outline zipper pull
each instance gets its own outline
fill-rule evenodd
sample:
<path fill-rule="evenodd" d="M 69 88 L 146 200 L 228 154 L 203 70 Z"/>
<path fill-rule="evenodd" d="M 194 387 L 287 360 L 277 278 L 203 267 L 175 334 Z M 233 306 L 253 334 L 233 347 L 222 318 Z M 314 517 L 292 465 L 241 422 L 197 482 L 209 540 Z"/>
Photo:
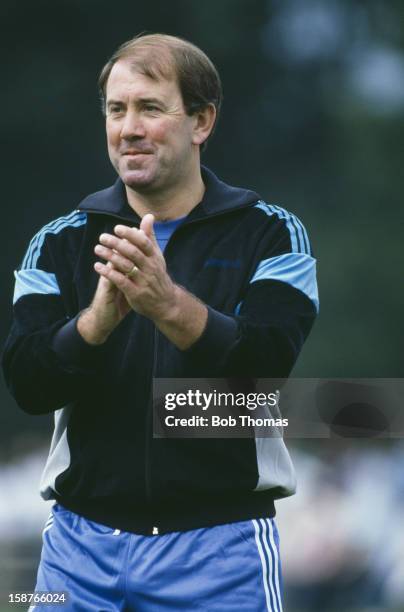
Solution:
<path fill-rule="evenodd" d="M 152 535 L 159 535 L 159 531 L 158 527 L 154 526 L 152 529 Z"/>

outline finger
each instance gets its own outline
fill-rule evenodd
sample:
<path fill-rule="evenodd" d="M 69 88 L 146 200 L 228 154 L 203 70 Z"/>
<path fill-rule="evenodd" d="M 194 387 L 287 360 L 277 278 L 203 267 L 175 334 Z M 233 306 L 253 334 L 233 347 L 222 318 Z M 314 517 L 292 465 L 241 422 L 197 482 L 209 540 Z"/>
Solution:
<path fill-rule="evenodd" d="M 94 267 L 95 271 L 103 277 L 107 279 L 111 282 L 126 295 L 130 292 L 133 293 L 135 286 L 133 277 L 130 278 L 118 270 L 114 268 L 104 264 L 100 262 L 95 262 Z"/>
<path fill-rule="evenodd" d="M 155 216 L 149 213 L 143 216 L 140 226 L 140 230 L 143 230 L 147 237 L 155 244 L 157 244 L 157 241 L 154 230 L 154 228 Z"/>
<path fill-rule="evenodd" d="M 141 250 L 145 255 L 152 255 L 154 251 L 154 246 L 152 240 L 147 236 L 143 230 L 135 228 L 130 228 L 126 226 L 122 225 L 117 225 L 114 229 L 115 235 L 122 239 L 127 239 L 131 243 Z"/>
<path fill-rule="evenodd" d="M 122 239 L 108 234 L 101 234 L 99 238 L 101 245 L 122 255 L 134 263 L 139 267 L 144 267 L 147 263 L 147 259 L 142 251 L 125 238 Z M 96 251 L 101 256 L 101 254 Z"/>
<path fill-rule="evenodd" d="M 101 294 L 106 290 L 110 290 L 113 288 L 115 288 L 113 284 L 109 279 L 101 275 L 100 275 L 98 281 L 99 279 L 99 283 L 97 286 L 96 294 L 101 292 Z M 112 267 L 112 265 L 109 261 L 106 265 L 108 266 L 106 267 Z"/>
<path fill-rule="evenodd" d="M 94 250 L 97 255 L 108 262 L 110 264 L 117 270 L 118 270 L 124 274 L 128 274 L 129 272 L 133 270 L 134 264 L 138 267 L 140 272 L 140 261 L 135 261 L 123 256 L 119 253 L 113 250 L 108 248 L 101 245 L 96 245 Z"/>

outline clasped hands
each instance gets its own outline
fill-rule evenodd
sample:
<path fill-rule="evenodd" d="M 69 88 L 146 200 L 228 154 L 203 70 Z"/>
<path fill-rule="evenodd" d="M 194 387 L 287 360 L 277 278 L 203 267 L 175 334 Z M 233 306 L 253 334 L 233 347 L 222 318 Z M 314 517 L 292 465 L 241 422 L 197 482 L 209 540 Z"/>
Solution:
<path fill-rule="evenodd" d="M 157 242 L 153 229 L 154 219 L 153 215 L 147 213 L 142 220 L 139 229 L 122 225 L 115 226 L 114 235 L 105 233 L 100 235 L 99 242 L 95 248 L 95 253 L 107 263 L 96 262 L 94 267 L 98 274 L 108 280 L 124 295 L 129 306 L 138 313 L 156 321 L 169 316 L 176 305 L 176 286 L 172 281 L 166 270 L 166 262 Z"/>

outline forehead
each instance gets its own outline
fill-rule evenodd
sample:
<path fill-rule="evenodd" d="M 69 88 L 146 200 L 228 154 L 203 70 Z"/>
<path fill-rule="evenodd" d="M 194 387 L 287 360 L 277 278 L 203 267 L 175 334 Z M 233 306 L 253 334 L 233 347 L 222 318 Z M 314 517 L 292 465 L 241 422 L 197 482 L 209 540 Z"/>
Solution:
<path fill-rule="evenodd" d="M 176 80 L 163 78 L 154 79 L 141 73 L 131 66 L 130 60 L 119 60 L 113 66 L 107 82 L 106 91 L 106 99 L 129 98 L 160 97 L 167 100 L 181 98 L 181 94 Z"/>

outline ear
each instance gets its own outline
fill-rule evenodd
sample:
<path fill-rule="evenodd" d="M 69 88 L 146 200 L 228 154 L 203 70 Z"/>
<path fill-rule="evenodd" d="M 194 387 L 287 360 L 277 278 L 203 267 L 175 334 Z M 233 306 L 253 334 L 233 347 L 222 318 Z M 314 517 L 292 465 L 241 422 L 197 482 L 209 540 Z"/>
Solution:
<path fill-rule="evenodd" d="M 200 145 L 207 139 L 211 132 L 215 123 L 216 117 L 216 110 L 215 106 L 210 102 L 205 108 L 195 113 L 194 117 L 195 121 L 193 129 L 192 144 Z"/>

